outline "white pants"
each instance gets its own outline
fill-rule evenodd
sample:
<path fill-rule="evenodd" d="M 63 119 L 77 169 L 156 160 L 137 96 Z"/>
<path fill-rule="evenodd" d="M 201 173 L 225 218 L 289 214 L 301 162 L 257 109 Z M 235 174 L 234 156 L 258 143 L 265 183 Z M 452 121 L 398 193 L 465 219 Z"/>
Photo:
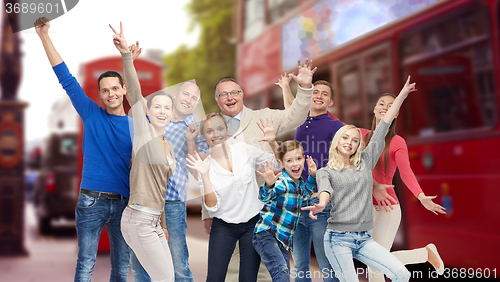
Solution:
<path fill-rule="evenodd" d="M 374 206 L 374 222 L 375 226 L 372 232 L 372 238 L 378 243 L 388 250 L 390 251 L 391 248 L 401 221 L 401 212 L 400 205 L 398 204 L 392 206 L 395 209 L 386 212 L 384 208 L 379 209 L 378 206 Z M 428 257 L 426 247 L 418 249 L 390 252 L 395 256 L 404 264 L 410 264 L 423 263 L 427 261 Z M 369 282 L 385 282 L 384 275 L 376 270 L 369 268 L 370 273 L 369 278 Z"/>
<path fill-rule="evenodd" d="M 160 215 L 155 215 L 145 212 L 132 209 L 127 207 L 124 210 L 121 221 L 121 231 L 126 242 L 134 252 L 139 261 L 149 275 L 152 282 L 169 282 L 174 281 L 174 272 L 172 259 L 165 235 L 160 224 Z"/>

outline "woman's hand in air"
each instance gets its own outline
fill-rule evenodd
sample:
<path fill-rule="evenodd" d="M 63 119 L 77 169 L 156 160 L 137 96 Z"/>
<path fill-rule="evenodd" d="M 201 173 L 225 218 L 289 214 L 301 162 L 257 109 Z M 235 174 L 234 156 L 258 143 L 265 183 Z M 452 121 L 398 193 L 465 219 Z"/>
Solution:
<path fill-rule="evenodd" d="M 195 152 L 195 156 L 188 154 L 188 157 L 186 158 L 187 162 L 187 164 L 186 164 L 188 168 L 196 170 L 199 174 L 203 176 L 209 174 L 211 156 L 209 155 L 206 159 L 206 161 L 203 161 L 200 157 L 198 153 L 199 152 Z"/>

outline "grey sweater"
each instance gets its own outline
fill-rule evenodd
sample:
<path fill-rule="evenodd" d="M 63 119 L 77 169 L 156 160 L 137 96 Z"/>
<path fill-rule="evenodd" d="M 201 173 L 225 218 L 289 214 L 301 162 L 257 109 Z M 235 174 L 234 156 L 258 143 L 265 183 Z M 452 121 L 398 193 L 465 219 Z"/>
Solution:
<path fill-rule="evenodd" d="M 356 171 L 356 167 L 352 165 L 339 171 L 333 170 L 328 167 L 324 167 L 318 170 L 316 178 L 319 192 L 327 191 L 330 195 L 330 200 L 332 207 L 328 221 L 328 229 L 340 231 L 360 232 L 369 230 L 374 228 L 374 219 L 372 199 L 372 191 L 373 183 L 372 172 L 385 146 L 385 136 L 390 125 L 381 120 L 374 133 L 369 144 L 364 150 L 361 155 L 360 170 Z"/>

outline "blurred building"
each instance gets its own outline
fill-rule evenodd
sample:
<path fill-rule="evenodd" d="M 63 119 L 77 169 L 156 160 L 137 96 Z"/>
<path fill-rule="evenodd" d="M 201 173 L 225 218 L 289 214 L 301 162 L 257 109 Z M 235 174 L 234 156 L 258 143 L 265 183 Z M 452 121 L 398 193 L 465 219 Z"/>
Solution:
<path fill-rule="evenodd" d="M 494 0 L 272 0 L 236 0 L 237 78 L 245 93 L 245 104 L 251 108 L 283 108 L 281 88 L 274 85 L 284 71 L 291 72 L 296 71 L 297 60 L 312 59 L 317 69 L 313 80 L 325 79 L 334 85 L 334 105 L 330 110 L 343 122 L 370 129 L 375 104 L 381 94 L 388 92 L 397 94 L 410 74 L 419 91 L 409 96 L 398 118 L 398 133 L 406 139 L 412 169 L 426 194 L 438 196 L 437 201 L 448 209 L 448 215 L 438 217 L 423 208 L 401 181 L 396 181 L 397 192 L 401 201 L 403 218 L 400 235 L 405 248 L 418 248 L 434 241 L 447 265 L 458 267 L 493 268 L 500 264 L 496 251 L 500 243 L 500 226 L 495 224 L 500 215 L 495 202 L 500 195 L 497 184 L 500 180 L 500 128 L 498 122 L 500 67 L 499 29 L 500 1 Z M 292 84 L 292 93 L 297 86 Z"/>

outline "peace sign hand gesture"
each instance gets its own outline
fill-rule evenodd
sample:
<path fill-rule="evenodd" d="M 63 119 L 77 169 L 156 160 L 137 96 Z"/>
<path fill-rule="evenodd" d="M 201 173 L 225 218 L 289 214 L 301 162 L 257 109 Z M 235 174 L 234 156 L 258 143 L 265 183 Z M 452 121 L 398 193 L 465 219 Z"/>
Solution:
<path fill-rule="evenodd" d="M 115 46 L 120 52 L 121 53 L 129 53 L 130 51 L 127 42 L 125 38 L 122 22 L 120 22 L 120 30 L 119 34 L 109 23 L 110 28 L 112 29 L 115 34 L 114 36 L 113 34 L 113 42 Z"/>

